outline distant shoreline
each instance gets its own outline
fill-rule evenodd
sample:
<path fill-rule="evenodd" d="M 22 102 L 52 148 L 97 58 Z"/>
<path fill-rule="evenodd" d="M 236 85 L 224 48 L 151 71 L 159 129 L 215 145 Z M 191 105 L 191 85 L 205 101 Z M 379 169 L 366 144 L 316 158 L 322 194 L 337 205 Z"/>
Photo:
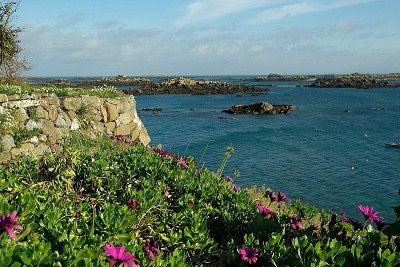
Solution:
<path fill-rule="evenodd" d="M 270 74 L 266 76 L 251 77 L 241 76 L 208 76 L 193 78 L 164 76 L 150 77 L 130 77 L 121 75 L 114 77 L 105 77 L 101 78 L 87 77 L 73 77 L 65 79 L 55 78 L 25 78 L 30 83 L 41 86 L 47 86 L 79 88 L 88 88 L 114 86 L 115 87 L 128 87 L 126 88 L 120 88 L 125 94 L 142 95 L 181 94 L 202 95 L 225 94 L 263 94 L 268 92 L 270 88 L 276 87 L 274 82 L 300 82 L 305 83 L 296 87 L 329 88 L 348 88 L 367 89 L 390 88 L 400 88 L 400 73 L 378 74 L 363 74 L 355 73 L 347 75 L 286 75 Z M 263 84 L 261 89 L 260 84 L 253 84 L 262 82 L 271 82 L 271 84 Z M 243 81 L 248 84 L 242 84 Z"/>

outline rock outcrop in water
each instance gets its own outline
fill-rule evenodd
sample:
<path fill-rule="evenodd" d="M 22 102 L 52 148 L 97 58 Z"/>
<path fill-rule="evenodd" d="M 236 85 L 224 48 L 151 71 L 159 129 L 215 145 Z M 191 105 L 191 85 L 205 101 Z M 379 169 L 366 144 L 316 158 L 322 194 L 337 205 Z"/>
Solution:
<path fill-rule="evenodd" d="M 152 82 L 140 83 L 140 90 L 129 90 L 131 89 L 122 90 L 125 94 L 142 95 L 170 94 L 183 94 L 200 95 L 223 94 L 240 94 L 238 93 L 261 94 L 267 92 L 267 90 L 253 86 L 246 86 L 214 81 L 202 81 L 185 78 L 173 78 L 163 82 Z"/>
<path fill-rule="evenodd" d="M 274 74 L 270 74 L 267 76 L 261 76 L 253 78 L 242 79 L 243 81 L 260 82 L 266 82 L 264 81 L 272 82 L 287 81 L 285 82 L 305 81 L 312 81 L 316 80 L 316 76 L 314 75 L 282 75 Z"/>
<path fill-rule="evenodd" d="M 267 115 L 284 114 L 288 114 L 292 112 L 295 108 L 295 106 L 291 105 L 271 105 L 270 103 L 264 102 L 258 102 L 253 104 L 247 105 L 235 105 L 230 108 L 230 109 L 222 111 L 222 112 L 232 114 L 248 114 L 261 115 L 265 114 Z"/>
<path fill-rule="evenodd" d="M 361 89 L 384 88 L 400 88 L 400 83 L 397 83 L 391 80 L 397 77 L 395 74 L 389 75 L 383 75 L 361 74 L 352 74 L 350 75 L 336 75 L 319 77 L 316 81 L 312 83 L 307 85 L 307 87 L 326 88 L 356 88 Z"/>

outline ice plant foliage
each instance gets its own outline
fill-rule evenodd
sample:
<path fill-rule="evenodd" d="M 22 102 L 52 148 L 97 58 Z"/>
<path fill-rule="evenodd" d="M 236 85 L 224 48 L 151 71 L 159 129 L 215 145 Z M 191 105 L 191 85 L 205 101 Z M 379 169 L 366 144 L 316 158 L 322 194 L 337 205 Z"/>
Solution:
<path fill-rule="evenodd" d="M 109 266 L 110 267 L 121 264 L 125 267 L 137 267 L 138 262 L 140 261 L 136 258 L 135 258 L 133 254 L 129 252 L 125 252 L 126 247 L 127 246 L 123 245 L 120 247 L 115 246 L 112 244 L 106 244 L 103 249 L 104 249 L 104 253 L 103 255 L 108 257 L 110 259 Z"/>
<path fill-rule="evenodd" d="M 379 212 L 374 212 L 373 209 L 375 209 L 371 206 L 366 206 L 358 205 L 358 209 L 362 212 L 365 218 L 365 220 L 370 220 L 371 223 L 376 222 L 381 222 L 383 219 L 383 217 L 379 216 Z"/>
<path fill-rule="evenodd" d="M 160 250 L 156 241 L 151 241 L 148 239 L 145 244 L 144 251 L 149 257 L 152 261 L 154 261 L 156 254 L 157 256 L 160 252 Z"/>
<path fill-rule="evenodd" d="M 239 253 L 241 256 L 241 260 L 250 264 L 254 264 L 257 262 L 259 254 L 257 250 L 256 249 L 248 248 L 241 248 L 240 250 L 239 248 Z"/>
<path fill-rule="evenodd" d="M 19 218 L 18 219 L 17 213 L 18 212 L 14 211 L 12 213 L 5 216 L 4 215 L 0 215 L 0 230 L 5 232 L 13 239 L 17 239 L 17 237 L 14 232 L 14 230 L 23 230 L 23 227 L 19 225 L 15 225 L 15 224 Z"/>

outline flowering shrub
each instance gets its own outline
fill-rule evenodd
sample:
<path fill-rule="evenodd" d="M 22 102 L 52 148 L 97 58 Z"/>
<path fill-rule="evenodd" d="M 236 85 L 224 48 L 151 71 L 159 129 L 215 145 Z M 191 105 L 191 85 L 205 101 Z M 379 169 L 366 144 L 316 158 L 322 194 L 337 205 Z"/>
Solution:
<path fill-rule="evenodd" d="M 400 264 L 399 240 L 397 236 L 386 235 L 376 229 L 383 220 L 373 209 L 363 207 L 361 215 L 368 215 L 364 222 L 358 223 L 341 212 L 331 213 L 290 199 L 281 192 L 270 192 L 266 194 L 248 189 L 234 190 L 233 180 L 207 170 L 197 170 L 194 159 L 176 157 L 163 152 L 140 147 L 130 147 L 124 142 L 103 139 L 93 140 L 81 138 L 74 138 L 68 142 L 61 155 L 49 155 L 41 160 L 26 158 L 8 164 L 0 165 L 0 265 L 47 266 L 201 266 L 209 265 L 220 266 L 350 266 L 369 266 L 373 265 L 394 266 Z M 182 159 L 186 164 L 179 164 Z"/>

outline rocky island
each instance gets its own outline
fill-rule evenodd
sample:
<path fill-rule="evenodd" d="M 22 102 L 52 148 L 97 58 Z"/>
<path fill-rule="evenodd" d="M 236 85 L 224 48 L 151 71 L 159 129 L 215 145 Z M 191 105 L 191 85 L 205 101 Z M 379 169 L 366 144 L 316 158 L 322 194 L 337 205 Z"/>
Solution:
<path fill-rule="evenodd" d="M 284 75 L 274 74 L 270 74 L 267 76 L 261 76 L 253 78 L 243 79 L 242 78 L 243 81 L 256 82 L 265 82 L 263 81 L 272 82 L 281 82 L 279 81 L 285 82 L 304 81 L 315 81 L 317 76 L 313 75 Z"/>
<path fill-rule="evenodd" d="M 140 87 L 140 89 L 126 89 L 122 90 L 125 94 L 142 95 L 171 94 L 183 94 L 200 95 L 223 94 L 241 94 L 245 93 L 254 94 L 262 94 L 268 91 L 267 90 L 253 86 L 237 85 L 223 82 L 213 81 L 203 81 L 195 80 L 187 78 L 172 78 L 164 82 L 154 82 L 150 81 L 138 84 Z"/>
<path fill-rule="evenodd" d="M 400 83 L 396 83 L 395 80 L 400 78 L 400 74 L 386 74 L 382 75 L 376 74 L 357 74 L 343 75 L 331 75 L 318 77 L 316 81 L 310 84 L 306 85 L 306 87 L 327 88 L 353 88 L 362 89 L 385 88 L 400 88 Z"/>
<path fill-rule="evenodd" d="M 265 102 L 258 102 L 253 104 L 247 105 L 235 105 L 230 108 L 230 109 L 222 111 L 222 112 L 230 114 L 245 114 L 262 115 L 267 114 L 265 115 L 287 114 L 291 113 L 295 108 L 295 106 L 291 105 L 273 105 L 269 103 Z"/>

